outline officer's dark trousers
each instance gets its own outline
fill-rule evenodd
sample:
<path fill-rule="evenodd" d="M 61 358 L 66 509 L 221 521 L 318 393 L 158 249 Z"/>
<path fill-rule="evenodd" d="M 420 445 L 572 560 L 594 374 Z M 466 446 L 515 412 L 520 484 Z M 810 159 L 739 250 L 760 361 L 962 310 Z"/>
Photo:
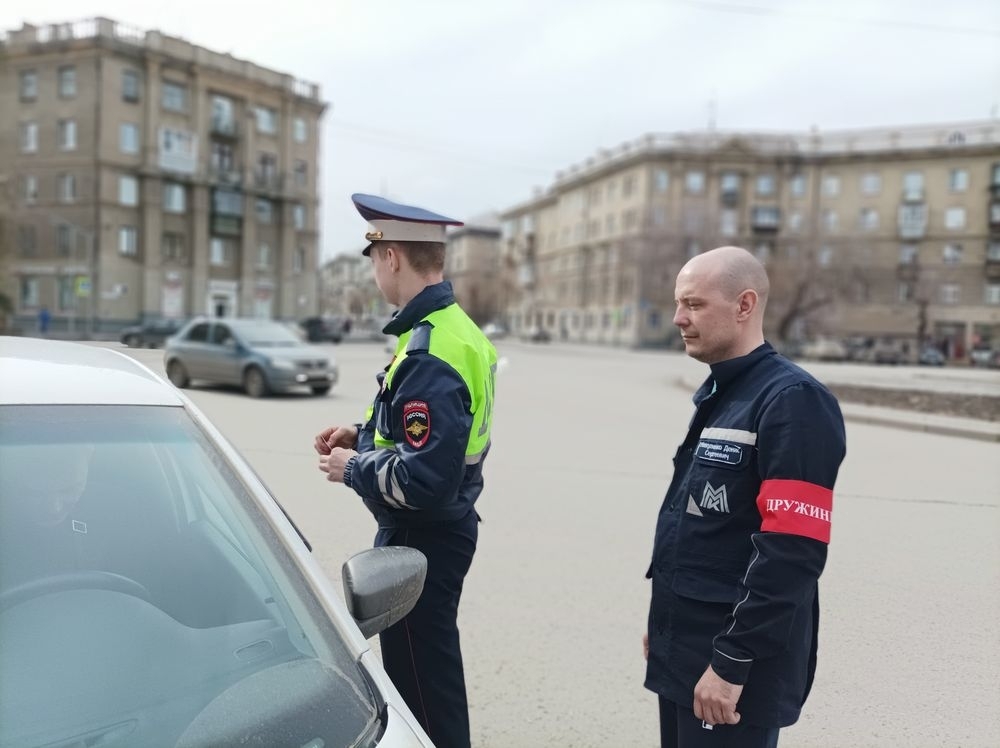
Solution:
<path fill-rule="evenodd" d="M 415 608 L 401 621 L 380 634 L 383 664 L 389 676 L 407 704 L 437 748 L 469 748 L 470 740 L 467 698 L 457 622 L 457 612 L 464 579 L 470 567 L 478 538 L 478 515 L 472 510 L 465 519 L 425 528 L 380 530 L 376 538 L 375 546 L 394 545 L 408 546 L 423 552 L 429 563 L 423 592 Z"/>
<path fill-rule="evenodd" d="M 710 729 L 701 720 L 696 717 L 692 709 L 683 707 L 660 696 L 659 701 L 660 727 L 661 733 L 661 748 L 776 748 L 778 742 L 779 728 L 762 728 L 739 723 L 735 725 L 716 725 Z"/>

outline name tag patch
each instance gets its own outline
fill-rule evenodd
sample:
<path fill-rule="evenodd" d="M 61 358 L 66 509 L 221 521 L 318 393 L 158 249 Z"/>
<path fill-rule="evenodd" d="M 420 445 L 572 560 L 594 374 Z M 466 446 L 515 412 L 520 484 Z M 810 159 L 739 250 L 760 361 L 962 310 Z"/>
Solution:
<path fill-rule="evenodd" d="M 698 442 L 694 456 L 699 459 L 720 463 L 732 466 L 738 466 L 743 462 L 746 446 L 727 442 L 703 440 Z"/>

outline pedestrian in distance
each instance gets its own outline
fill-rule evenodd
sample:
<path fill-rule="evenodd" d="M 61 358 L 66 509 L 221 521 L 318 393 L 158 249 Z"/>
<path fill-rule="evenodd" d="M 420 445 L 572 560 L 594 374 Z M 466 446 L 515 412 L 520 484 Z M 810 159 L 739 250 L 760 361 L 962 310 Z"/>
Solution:
<path fill-rule="evenodd" d="M 51 314 L 47 306 L 42 306 L 38 313 L 38 326 L 40 334 L 44 337 L 48 332 L 51 320 Z"/>
<path fill-rule="evenodd" d="M 687 355 L 710 366 L 709 376 L 694 395 L 695 413 L 673 459 L 674 472 L 658 516 L 650 566 L 651 602 L 643 650 L 647 660 L 645 686 L 659 695 L 661 746 L 763 748 L 776 746 L 780 728 L 796 723 L 810 690 L 816 668 L 819 615 L 818 580 L 824 568 L 830 536 L 834 484 L 847 447 L 843 419 L 836 398 L 811 375 L 778 354 L 764 338 L 763 317 L 770 287 L 766 269 L 742 247 L 720 247 L 690 259 L 676 278 L 674 324 L 679 328 Z"/>
<path fill-rule="evenodd" d="M 314 440 L 320 468 L 331 482 L 341 482 L 359 495 L 378 522 L 375 546 L 408 546 L 423 552 L 428 562 L 424 589 L 414 609 L 403 619 L 380 634 L 383 667 L 437 748 L 470 746 L 467 699 L 457 617 L 462 588 L 477 545 L 479 516 L 475 506 L 484 485 L 483 464 L 490 447 L 497 359 L 494 346 L 455 301 L 451 284 L 443 279 L 446 225 L 463 225 L 454 219 L 371 195 L 352 195 L 357 210 L 370 224 L 364 255 L 371 257 L 376 285 L 389 303 L 399 308 L 382 332 L 398 338 L 393 359 L 377 377 L 378 389 L 363 423 L 325 428 Z"/>

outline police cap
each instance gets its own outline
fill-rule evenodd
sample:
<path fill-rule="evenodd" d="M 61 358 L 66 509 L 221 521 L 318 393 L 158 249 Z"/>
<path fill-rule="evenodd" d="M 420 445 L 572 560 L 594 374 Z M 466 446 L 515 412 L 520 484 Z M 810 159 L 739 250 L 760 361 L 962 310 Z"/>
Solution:
<path fill-rule="evenodd" d="M 445 242 L 445 226 L 464 226 L 463 222 L 417 207 L 400 204 L 377 196 L 359 193 L 350 196 L 359 214 L 369 222 L 369 229 L 365 236 L 366 241 L 370 242 L 363 251 L 363 255 L 369 256 L 374 242 L 381 241 Z"/>

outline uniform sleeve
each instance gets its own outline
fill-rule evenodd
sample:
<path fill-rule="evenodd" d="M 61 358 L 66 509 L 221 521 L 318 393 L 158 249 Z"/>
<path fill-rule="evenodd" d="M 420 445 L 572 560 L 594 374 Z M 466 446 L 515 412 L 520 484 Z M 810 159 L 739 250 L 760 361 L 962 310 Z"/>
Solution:
<path fill-rule="evenodd" d="M 394 510 L 418 510 L 438 507 L 451 501 L 457 493 L 465 473 L 465 453 L 472 424 L 471 397 L 464 381 L 450 365 L 427 353 L 409 354 L 394 373 L 390 406 L 391 438 L 396 446 L 395 450 L 379 449 L 363 452 L 354 457 L 350 480 L 351 487 L 364 498 Z"/>
<path fill-rule="evenodd" d="M 826 562 L 832 515 L 833 487 L 847 447 L 844 424 L 838 403 L 830 392 L 815 383 L 801 383 L 782 390 L 765 408 L 758 425 L 758 461 L 761 483 L 757 504 L 761 517 L 760 531 L 751 536 L 753 551 L 739 588 L 737 602 L 722 632 L 715 638 L 711 666 L 721 678 L 733 683 L 745 684 L 754 660 L 776 656 L 785 649 L 796 615 L 811 615 L 817 582 Z"/>

